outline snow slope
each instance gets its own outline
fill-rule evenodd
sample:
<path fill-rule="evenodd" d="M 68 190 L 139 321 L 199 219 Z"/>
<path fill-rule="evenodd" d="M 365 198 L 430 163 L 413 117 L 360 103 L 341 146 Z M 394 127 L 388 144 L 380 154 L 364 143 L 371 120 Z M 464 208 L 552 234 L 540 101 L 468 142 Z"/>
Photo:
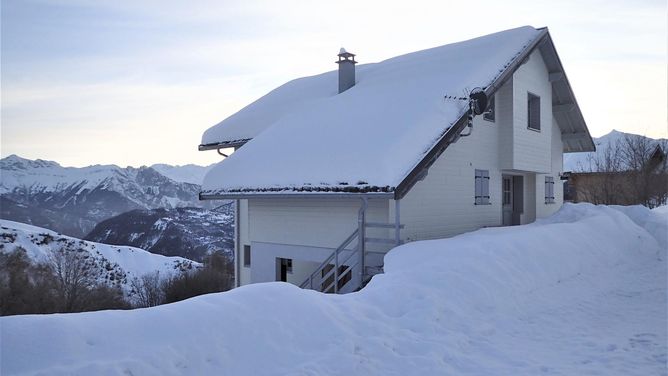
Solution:
<path fill-rule="evenodd" d="M 36 263 L 48 263 L 51 253 L 62 248 L 69 252 L 87 252 L 95 261 L 98 281 L 113 286 L 120 286 L 128 297 L 132 294 L 130 284 L 133 278 L 158 271 L 163 276 L 167 276 L 181 270 L 188 270 L 201 264 L 179 257 L 168 257 L 151 253 L 141 249 L 127 246 L 116 246 L 91 242 L 63 235 L 46 229 L 7 220 L 0 220 L 0 252 L 5 253 L 13 252 L 19 247 L 25 249 L 29 258 Z"/>
<path fill-rule="evenodd" d="M 450 126 L 454 124 L 467 110 L 468 101 L 443 99 L 445 95 L 466 96 L 471 89 L 490 85 L 542 31 L 526 26 L 461 42 L 403 55 L 357 69 L 357 85 L 337 95 L 336 75 L 331 73 L 298 80 L 274 91 L 230 119 L 230 124 L 222 123 L 204 133 L 203 143 L 220 141 L 220 137 L 230 138 L 226 127 L 242 128 L 234 124 L 244 124 L 253 129 L 261 125 L 267 128 L 210 171 L 202 184 L 203 194 L 252 191 L 287 191 L 304 189 L 348 190 L 352 189 L 392 191 Z M 236 138 L 247 135 L 240 132 Z"/>
<path fill-rule="evenodd" d="M 149 309 L 71 314 L 0 317 L 2 336 L 2 374 L 135 375 L 293 375 L 659 375 L 666 374 L 666 238 L 659 236 L 668 232 L 668 213 L 664 210 L 650 211 L 643 208 L 616 208 L 579 204 L 565 206 L 553 216 L 530 225 L 502 228 L 489 228 L 447 239 L 409 243 L 393 250 L 386 257 L 385 274 L 378 275 L 359 293 L 337 296 L 302 290 L 286 283 L 258 284 Z"/>

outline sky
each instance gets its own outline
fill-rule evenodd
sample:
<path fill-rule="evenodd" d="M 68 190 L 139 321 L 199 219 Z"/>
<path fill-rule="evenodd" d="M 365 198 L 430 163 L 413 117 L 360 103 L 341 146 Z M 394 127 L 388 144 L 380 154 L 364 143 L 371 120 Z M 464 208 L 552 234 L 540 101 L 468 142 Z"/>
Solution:
<path fill-rule="evenodd" d="M 446 0 L 378 1 L 347 0 L 331 1 L 237 1 L 3 0 L 1 7 L 1 79 L 0 154 L 54 160 L 66 166 L 84 166 L 93 164 L 146 165 L 157 163 L 207 165 L 222 160 L 215 151 L 197 152 L 202 132 L 288 80 L 336 69 L 334 62 L 340 46 L 356 54 L 360 63 L 372 63 L 403 54 L 525 25 L 548 27 L 592 136 L 602 136 L 613 129 L 655 137 L 668 137 L 667 92 L 667 8 L 665 0 L 629 1 L 562 1 L 520 0 L 463 2 Z"/>

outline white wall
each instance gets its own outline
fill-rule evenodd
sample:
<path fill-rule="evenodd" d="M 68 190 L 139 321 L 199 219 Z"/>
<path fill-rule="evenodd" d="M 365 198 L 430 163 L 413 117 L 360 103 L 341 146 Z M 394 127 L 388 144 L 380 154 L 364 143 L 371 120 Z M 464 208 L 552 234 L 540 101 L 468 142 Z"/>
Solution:
<path fill-rule="evenodd" d="M 449 146 L 429 170 L 429 175 L 415 186 L 401 201 L 401 222 L 406 225 L 401 237 L 407 241 L 446 237 L 488 226 L 497 226 L 502 224 L 501 197 L 501 178 L 503 174 L 524 176 L 524 211 L 520 218 L 522 224 L 531 223 L 538 217 L 549 215 L 560 207 L 563 195 L 558 175 L 561 170 L 562 149 L 560 132 L 552 115 L 552 90 L 545 64 L 539 52 L 535 51 L 530 57 L 496 93 L 496 121 L 492 123 L 484 120 L 481 115 L 475 118 L 472 136 L 462 138 L 456 143 Z M 474 205 L 474 169 L 490 170 L 490 205 Z M 528 92 L 541 97 L 541 131 L 536 131 L 528 128 L 527 118 L 528 112 L 527 106 Z M 536 173 L 555 176 L 555 204 L 544 204 L 544 176 Z"/>
<path fill-rule="evenodd" d="M 540 53 L 537 49 L 530 56 L 529 60 L 518 68 L 513 77 L 513 147 L 513 163 L 510 169 L 540 173 L 549 173 L 551 169 L 551 153 L 552 123 L 552 90 L 548 72 Z M 541 131 L 536 131 L 528 128 L 528 119 L 527 101 L 529 92 L 540 97 Z"/>
<path fill-rule="evenodd" d="M 555 119 L 553 119 L 551 151 L 551 170 L 549 174 L 542 174 L 537 176 L 537 183 L 536 205 L 537 209 L 536 214 L 538 218 L 549 216 L 558 210 L 563 203 L 563 183 L 560 179 L 560 175 L 563 171 L 563 146 L 560 129 Z M 545 176 L 552 176 L 554 179 L 554 203 L 550 204 L 545 204 Z"/>
<path fill-rule="evenodd" d="M 358 212 L 362 202 L 360 199 L 302 199 L 252 199 L 247 201 L 247 214 L 242 223 L 246 223 L 243 241 L 251 247 L 251 268 L 242 267 L 241 282 L 243 284 L 275 280 L 275 257 L 292 259 L 294 273 L 288 275 L 288 282 L 299 284 L 337 247 L 358 227 Z M 367 221 L 388 223 L 388 200 L 371 199 L 366 213 Z M 380 236 L 371 230 L 368 236 Z M 356 246 L 355 240 L 348 248 Z"/>

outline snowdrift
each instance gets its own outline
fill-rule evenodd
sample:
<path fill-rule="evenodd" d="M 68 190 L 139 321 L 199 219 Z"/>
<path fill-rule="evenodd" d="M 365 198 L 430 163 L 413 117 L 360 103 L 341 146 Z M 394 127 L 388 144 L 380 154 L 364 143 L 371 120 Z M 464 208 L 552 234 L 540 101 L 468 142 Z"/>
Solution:
<path fill-rule="evenodd" d="M 635 207 L 621 208 L 568 204 L 552 217 L 524 226 L 485 229 L 448 239 L 410 243 L 392 250 L 386 257 L 385 274 L 376 276 L 361 292 L 342 296 L 326 295 L 282 283 L 258 284 L 149 309 L 70 314 L 16 316 L 2 318 L 2 374 L 200 375 L 211 374 L 248 375 L 343 375 L 529 375 L 544 374 L 567 375 L 653 375 L 666 373 L 666 235 L 668 231 L 668 212 Z"/>

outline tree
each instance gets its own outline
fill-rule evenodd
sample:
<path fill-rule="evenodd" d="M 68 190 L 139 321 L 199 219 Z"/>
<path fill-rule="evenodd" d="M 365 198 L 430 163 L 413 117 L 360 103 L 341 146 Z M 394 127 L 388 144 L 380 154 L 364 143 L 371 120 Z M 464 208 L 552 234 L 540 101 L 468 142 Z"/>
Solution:
<path fill-rule="evenodd" d="M 170 303 L 196 296 L 209 293 L 226 291 L 232 288 L 234 280 L 233 265 L 229 259 L 220 253 L 213 253 L 205 257 L 203 267 L 195 270 L 182 272 L 181 274 L 171 278 L 165 282 L 165 302 Z"/>
<path fill-rule="evenodd" d="M 164 303 L 165 299 L 164 284 L 159 275 L 159 271 L 146 274 L 140 277 L 135 277 L 131 282 L 131 286 L 134 296 L 133 306 L 142 308 L 156 306 Z"/>
<path fill-rule="evenodd" d="M 633 205 L 638 204 L 653 207 L 665 204 L 668 197 L 668 171 L 666 163 L 666 143 L 658 144 L 647 138 L 634 135 L 627 135 L 622 139 L 618 140 L 599 153 L 588 157 L 589 166 L 578 173 L 572 175 L 571 181 L 576 193 L 577 201 L 584 201 L 599 204 Z"/>
<path fill-rule="evenodd" d="M 94 262 L 88 253 L 84 249 L 72 250 L 68 250 L 61 248 L 56 250 L 50 255 L 49 262 L 56 279 L 56 290 L 62 302 L 62 306 L 63 312 L 76 312 L 81 311 L 84 307 L 90 291 L 96 286 L 97 282 L 93 272 L 95 267 Z"/>

